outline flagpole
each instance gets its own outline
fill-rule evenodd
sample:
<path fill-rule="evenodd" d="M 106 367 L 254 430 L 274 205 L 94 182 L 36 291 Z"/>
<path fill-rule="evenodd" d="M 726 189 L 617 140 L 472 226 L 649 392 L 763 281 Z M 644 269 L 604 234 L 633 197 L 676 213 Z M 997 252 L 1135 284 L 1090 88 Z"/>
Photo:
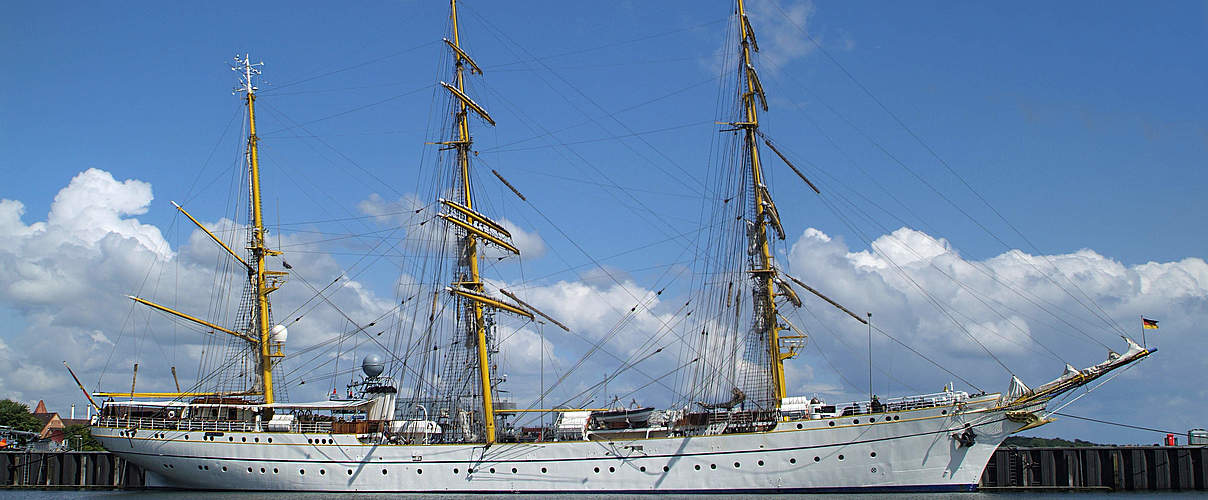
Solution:
<path fill-rule="evenodd" d="M 1146 333 L 1145 330 L 1146 330 L 1145 325 L 1144 317 L 1142 314 L 1141 319 L 1143 342 L 1143 347 L 1147 349 Z"/>

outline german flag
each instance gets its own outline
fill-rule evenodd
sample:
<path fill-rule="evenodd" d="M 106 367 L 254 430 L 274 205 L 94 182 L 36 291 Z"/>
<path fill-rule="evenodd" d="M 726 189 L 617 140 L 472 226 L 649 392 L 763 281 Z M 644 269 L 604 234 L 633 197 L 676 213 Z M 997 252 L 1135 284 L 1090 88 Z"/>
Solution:
<path fill-rule="evenodd" d="M 1153 320 L 1142 317 L 1143 329 L 1159 329 L 1158 320 Z"/>

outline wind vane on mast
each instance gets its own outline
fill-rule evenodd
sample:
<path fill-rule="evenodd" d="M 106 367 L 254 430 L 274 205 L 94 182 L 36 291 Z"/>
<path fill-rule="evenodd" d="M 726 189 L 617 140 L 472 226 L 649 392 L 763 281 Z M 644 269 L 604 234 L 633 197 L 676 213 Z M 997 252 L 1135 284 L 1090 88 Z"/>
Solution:
<path fill-rule="evenodd" d="M 232 92 L 234 94 L 245 92 L 252 95 L 259 88 L 253 85 L 253 76 L 259 76 L 263 73 L 258 69 L 264 65 L 263 61 L 256 63 L 250 63 L 250 55 L 245 53 L 242 59 L 236 55 L 234 59 L 237 64 L 231 67 L 232 71 L 242 72 L 240 86 L 234 88 Z"/>

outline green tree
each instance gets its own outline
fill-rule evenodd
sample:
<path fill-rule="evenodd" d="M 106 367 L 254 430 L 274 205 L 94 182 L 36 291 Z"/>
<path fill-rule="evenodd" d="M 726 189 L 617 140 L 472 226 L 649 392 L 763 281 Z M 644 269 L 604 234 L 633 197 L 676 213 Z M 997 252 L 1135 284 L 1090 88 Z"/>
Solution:
<path fill-rule="evenodd" d="M 75 424 L 64 427 L 64 431 L 65 441 L 71 449 L 82 451 L 103 451 L 104 449 L 98 441 L 91 435 L 90 428 L 86 425 Z"/>
<path fill-rule="evenodd" d="M 0 426 L 4 426 L 11 427 L 18 430 L 30 432 L 39 432 L 43 426 L 42 422 L 32 415 L 29 408 L 26 404 L 8 399 L 0 400 Z"/>

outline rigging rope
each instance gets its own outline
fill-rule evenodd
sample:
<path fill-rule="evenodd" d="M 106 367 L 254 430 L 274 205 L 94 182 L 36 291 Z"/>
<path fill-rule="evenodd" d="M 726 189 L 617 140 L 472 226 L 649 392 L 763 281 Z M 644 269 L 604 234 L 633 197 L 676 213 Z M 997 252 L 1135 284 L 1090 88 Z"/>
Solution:
<path fill-rule="evenodd" d="M 1174 434 L 1178 435 L 1183 433 L 1177 431 L 1173 431 L 1126 424 L 1093 418 L 1078 416 L 1066 413 L 1054 412 L 1053 414 L 1065 417 L 1088 421 L 1098 423 L 1117 426 L 1134 429 L 1154 432 L 1166 434 Z"/>

